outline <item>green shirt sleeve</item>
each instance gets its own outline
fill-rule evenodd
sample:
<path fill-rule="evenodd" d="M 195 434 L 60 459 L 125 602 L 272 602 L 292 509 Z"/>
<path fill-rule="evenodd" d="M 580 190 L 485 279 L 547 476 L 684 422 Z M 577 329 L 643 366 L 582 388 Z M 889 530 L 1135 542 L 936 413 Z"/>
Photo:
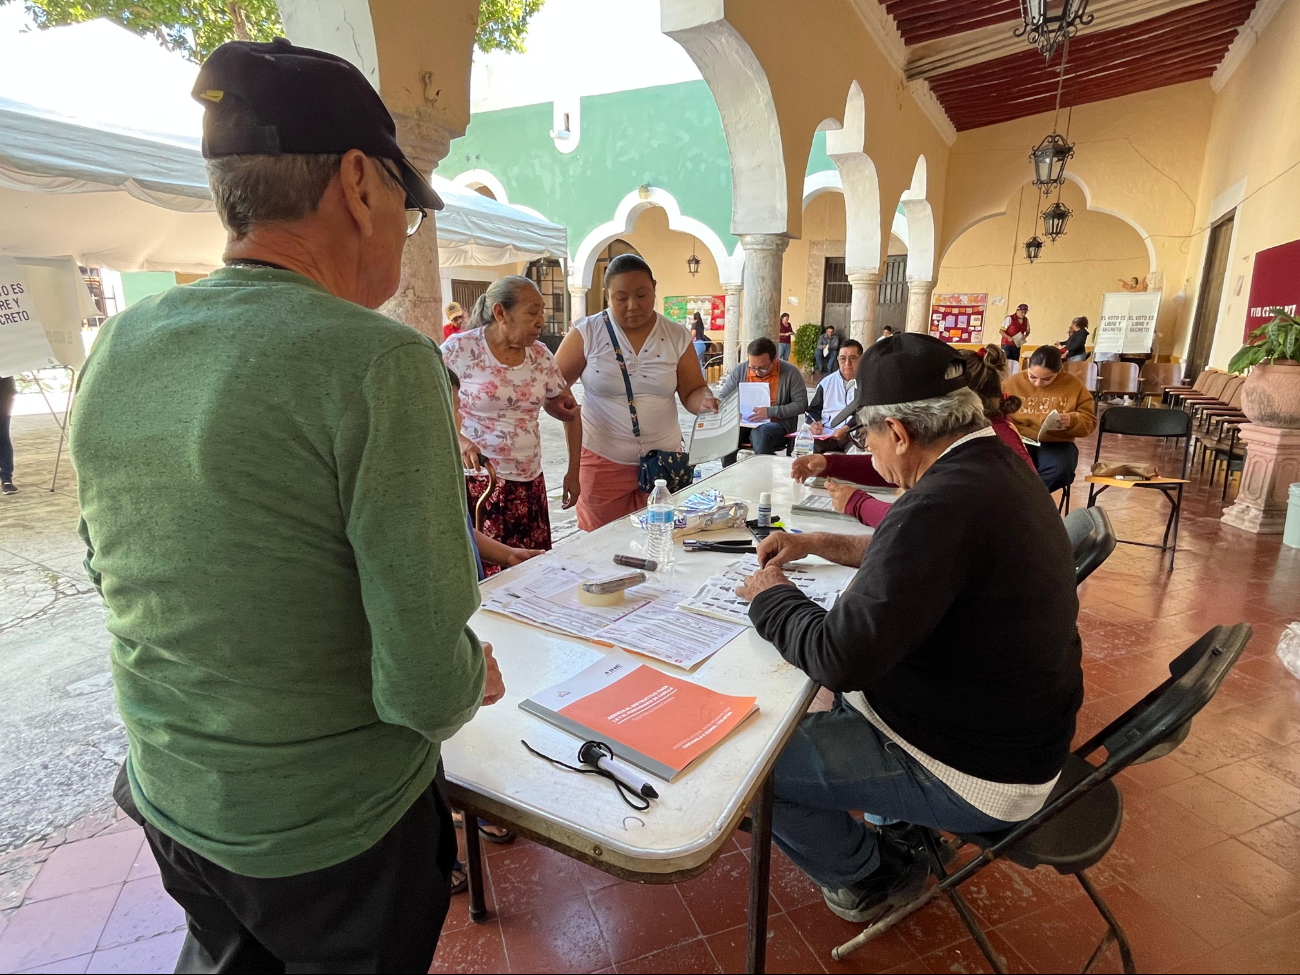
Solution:
<path fill-rule="evenodd" d="M 434 742 L 445 741 L 473 716 L 482 701 L 486 672 L 482 646 L 466 623 L 479 605 L 477 574 L 468 532 L 464 476 L 458 456 L 448 381 L 439 353 L 431 344 L 412 342 L 383 354 L 373 362 L 342 421 L 335 445 L 341 503 L 348 537 L 355 555 L 364 608 L 371 632 L 373 701 L 381 721 L 408 727 Z"/>

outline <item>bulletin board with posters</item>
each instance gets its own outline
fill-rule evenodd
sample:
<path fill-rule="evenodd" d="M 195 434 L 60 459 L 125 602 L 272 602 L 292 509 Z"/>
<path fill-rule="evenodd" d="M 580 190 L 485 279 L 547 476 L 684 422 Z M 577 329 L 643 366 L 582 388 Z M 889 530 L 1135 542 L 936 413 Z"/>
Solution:
<path fill-rule="evenodd" d="M 722 331 L 725 326 L 725 295 L 700 296 L 668 296 L 663 299 L 665 317 L 689 327 L 695 312 L 699 311 L 709 331 Z"/>
<path fill-rule="evenodd" d="M 1249 300 L 1243 342 L 1249 343 L 1251 332 L 1273 320 L 1271 309 L 1279 308 L 1294 316 L 1300 303 L 1300 239 L 1260 251 L 1255 255 L 1249 294 Z"/>
<path fill-rule="evenodd" d="M 935 295 L 932 301 L 930 328 L 930 334 L 950 344 L 977 344 L 983 341 L 984 321 L 988 299 L 987 293 L 953 293 Z"/>

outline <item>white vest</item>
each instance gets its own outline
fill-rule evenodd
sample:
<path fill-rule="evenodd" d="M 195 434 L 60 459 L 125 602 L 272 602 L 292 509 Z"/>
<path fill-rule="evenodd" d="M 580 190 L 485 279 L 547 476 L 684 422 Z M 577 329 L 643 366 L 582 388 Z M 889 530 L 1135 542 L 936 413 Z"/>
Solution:
<path fill-rule="evenodd" d="M 835 416 L 851 403 L 855 395 L 856 389 L 856 379 L 846 382 L 838 369 L 819 382 L 819 387 L 822 391 L 823 402 L 822 423 L 829 425 Z"/>

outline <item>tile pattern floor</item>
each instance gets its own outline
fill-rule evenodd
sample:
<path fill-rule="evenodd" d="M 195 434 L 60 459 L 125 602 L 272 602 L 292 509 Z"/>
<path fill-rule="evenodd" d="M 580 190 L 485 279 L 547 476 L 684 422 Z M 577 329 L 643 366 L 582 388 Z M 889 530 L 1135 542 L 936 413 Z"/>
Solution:
<path fill-rule="evenodd" d="M 1300 684 L 1278 662 L 1274 649 L 1286 623 L 1300 618 L 1300 551 L 1219 525 L 1219 487 L 1196 483 L 1188 493 L 1175 571 L 1166 574 L 1160 553 L 1123 544 L 1080 592 L 1087 697 L 1078 722 L 1081 741 L 1163 679 L 1168 661 L 1214 623 L 1249 621 L 1256 633 L 1241 661 L 1175 754 L 1122 774 L 1126 821 L 1112 852 L 1090 873 L 1131 937 L 1139 970 L 1147 972 L 1300 971 Z M 455 897 L 434 965 L 434 972 L 714 972 L 743 970 L 748 872 L 747 844 L 734 839 L 707 873 L 684 884 L 662 887 L 627 884 L 524 840 L 507 847 L 486 846 L 489 921 L 469 922 L 467 897 Z M 109 813 L 97 813 L 47 839 L 0 856 L 0 971 L 170 971 L 181 936 L 182 916 L 162 891 L 139 830 Z M 828 951 L 856 931 L 827 912 L 812 884 L 774 851 L 768 967 L 771 972 L 974 972 L 989 968 L 949 906 L 934 904 L 842 963 L 831 962 Z M 962 888 L 1013 972 L 1078 970 L 1091 951 L 1102 924 L 1073 879 L 999 863 Z M 1158 539 L 1164 521 L 1163 500 L 1136 491 L 1108 494 L 1104 502 L 1121 538 Z M 1111 947 L 1098 970 L 1119 971 L 1118 955 Z M 1125 453 L 1136 460 L 1142 452 L 1130 443 Z"/>

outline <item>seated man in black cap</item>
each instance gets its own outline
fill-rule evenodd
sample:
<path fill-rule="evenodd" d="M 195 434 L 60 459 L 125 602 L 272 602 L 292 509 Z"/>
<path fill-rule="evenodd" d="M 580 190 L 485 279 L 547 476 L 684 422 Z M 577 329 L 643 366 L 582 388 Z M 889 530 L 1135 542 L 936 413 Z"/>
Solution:
<path fill-rule="evenodd" d="M 774 839 L 822 887 L 828 907 L 846 920 L 868 921 L 920 893 L 927 872 L 916 852 L 916 826 L 966 832 L 991 831 L 1024 819 L 1042 807 L 1064 765 L 1083 693 L 1072 548 L 1054 505 L 1031 469 L 998 439 L 985 420 L 980 399 L 965 385 L 963 361 L 955 350 L 930 336 L 908 333 L 874 345 L 860 361 L 855 405 L 878 473 L 906 489 L 872 536 L 772 533 L 759 548 L 760 569 L 741 588 L 757 630 L 790 662 L 836 694 L 833 710 L 806 717 L 775 766 Z M 823 610 L 789 582 L 780 566 L 812 553 L 859 570 L 832 610 Z M 1013 594 L 993 582 L 1010 565 L 1020 580 Z M 863 811 L 878 830 L 854 818 L 848 810 Z"/>
<path fill-rule="evenodd" d="M 224 44 L 203 65 L 193 94 L 205 108 L 203 151 L 216 208 L 229 232 L 223 267 L 202 281 L 142 301 L 106 322 L 84 369 L 71 431 L 90 572 L 108 607 L 113 677 L 130 747 L 116 796 L 142 824 L 166 889 L 186 910 L 189 927 L 177 971 L 428 971 L 448 907 L 456 843 L 449 810 L 437 784 L 441 744 L 504 690 L 490 649 L 465 625 L 480 603 L 449 382 L 438 349 L 427 337 L 374 311 L 398 288 L 405 241 L 440 199 L 398 148 L 393 120 L 365 76 L 341 58 L 279 42 Z"/>

